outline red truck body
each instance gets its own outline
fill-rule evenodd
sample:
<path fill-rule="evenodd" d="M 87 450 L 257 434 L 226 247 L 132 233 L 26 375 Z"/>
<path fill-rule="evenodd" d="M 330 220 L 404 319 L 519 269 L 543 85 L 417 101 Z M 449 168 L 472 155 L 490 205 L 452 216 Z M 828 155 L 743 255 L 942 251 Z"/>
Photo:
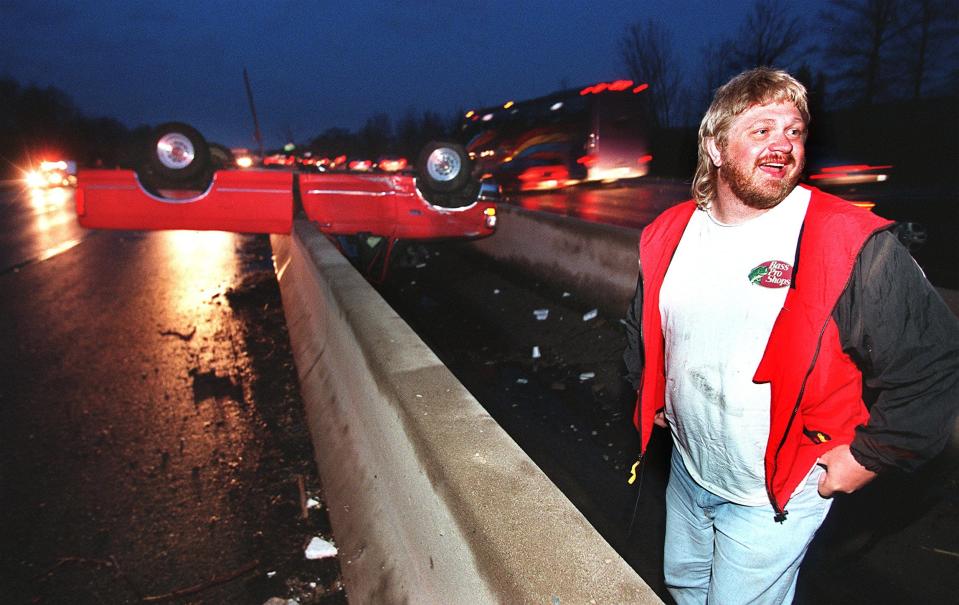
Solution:
<path fill-rule="evenodd" d="M 134 170 L 80 170 L 78 177 L 77 212 L 80 224 L 87 228 L 150 230 L 172 229 L 217 230 L 253 233 L 290 233 L 294 209 L 294 187 L 298 192 L 305 214 L 321 231 L 334 235 L 369 233 L 397 240 L 431 240 L 451 238 L 473 238 L 491 235 L 495 228 L 495 202 L 483 196 L 465 207 L 448 208 L 430 204 L 417 190 L 414 177 L 407 174 L 299 173 L 271 170 L 219 170 L 205 191 L 174 190 L 152 193 L 142 187 Z"/>

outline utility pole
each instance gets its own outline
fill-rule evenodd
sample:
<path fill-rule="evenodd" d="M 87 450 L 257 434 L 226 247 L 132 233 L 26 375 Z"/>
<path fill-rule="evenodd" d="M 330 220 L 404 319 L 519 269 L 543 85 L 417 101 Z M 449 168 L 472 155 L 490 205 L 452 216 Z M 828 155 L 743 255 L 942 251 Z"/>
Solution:
<path fill-rule="evenodd" d="M 246 67 L 244 67 L 243 72 L 245 86 L 249 104 L 253 119 L 254 125 L 254 137 L 257 144 L 257 152 L 259 157 L 263 158 L 263 148 L 262 139 L 252 93 L 252 91 Z"/>

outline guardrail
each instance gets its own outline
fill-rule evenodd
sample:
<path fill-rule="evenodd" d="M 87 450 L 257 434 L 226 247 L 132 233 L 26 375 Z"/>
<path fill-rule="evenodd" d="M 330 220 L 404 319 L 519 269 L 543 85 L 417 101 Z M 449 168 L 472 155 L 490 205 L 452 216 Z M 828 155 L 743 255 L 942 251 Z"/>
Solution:
<path fill-rule="evenodd" d="M 280 288 L 309 425 L 350 600 L 356 603 L 661 603 L 660 599 L 606 542 L 401 319 L 321 234 L 305 221 L 296 221 L 291 235 L 271 236 Z"/>

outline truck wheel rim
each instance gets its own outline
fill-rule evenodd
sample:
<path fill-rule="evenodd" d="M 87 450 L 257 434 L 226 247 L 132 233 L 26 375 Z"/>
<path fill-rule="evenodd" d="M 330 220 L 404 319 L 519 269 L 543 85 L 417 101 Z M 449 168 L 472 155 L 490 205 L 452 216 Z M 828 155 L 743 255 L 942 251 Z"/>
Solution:
<path fill-rule="evenodd" d="M 160 162 L 166 167 L 175 170 L 180 170 L 185 168 L 191 164 L 194 160 L 196 153 L 193 145 L 189 138 L 179 133 L 171 133 L 165 135 L 158 140 L 156 147 L 157 156 Z"/>
<path fill-rule="evenodd" d="M 459 173 L 461 169 L 461 161 L 459 155 L 449 148 L 440 148 L 433 151 L 429 156 L 427 162 L 427 171 L 430 177 L 438 181 L 446 182 L 454 179 Z"/>

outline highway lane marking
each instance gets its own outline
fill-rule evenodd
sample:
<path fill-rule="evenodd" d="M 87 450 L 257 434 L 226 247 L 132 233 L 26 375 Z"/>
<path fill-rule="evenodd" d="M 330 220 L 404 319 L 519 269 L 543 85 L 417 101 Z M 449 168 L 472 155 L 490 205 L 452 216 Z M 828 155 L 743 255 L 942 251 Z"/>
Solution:
<path fill-rule="evenodd" d="M 0 275 L 5 275 L 12 272 L 16 272 L 26 266 L 48 260 L 68 251 L 81 243 L 89 237 L 95 235 L 95 233 L 90 233 L 84 237 L 68 240 L 44 250 L 34 257 L 19 262 L 0 270 Z"/>

